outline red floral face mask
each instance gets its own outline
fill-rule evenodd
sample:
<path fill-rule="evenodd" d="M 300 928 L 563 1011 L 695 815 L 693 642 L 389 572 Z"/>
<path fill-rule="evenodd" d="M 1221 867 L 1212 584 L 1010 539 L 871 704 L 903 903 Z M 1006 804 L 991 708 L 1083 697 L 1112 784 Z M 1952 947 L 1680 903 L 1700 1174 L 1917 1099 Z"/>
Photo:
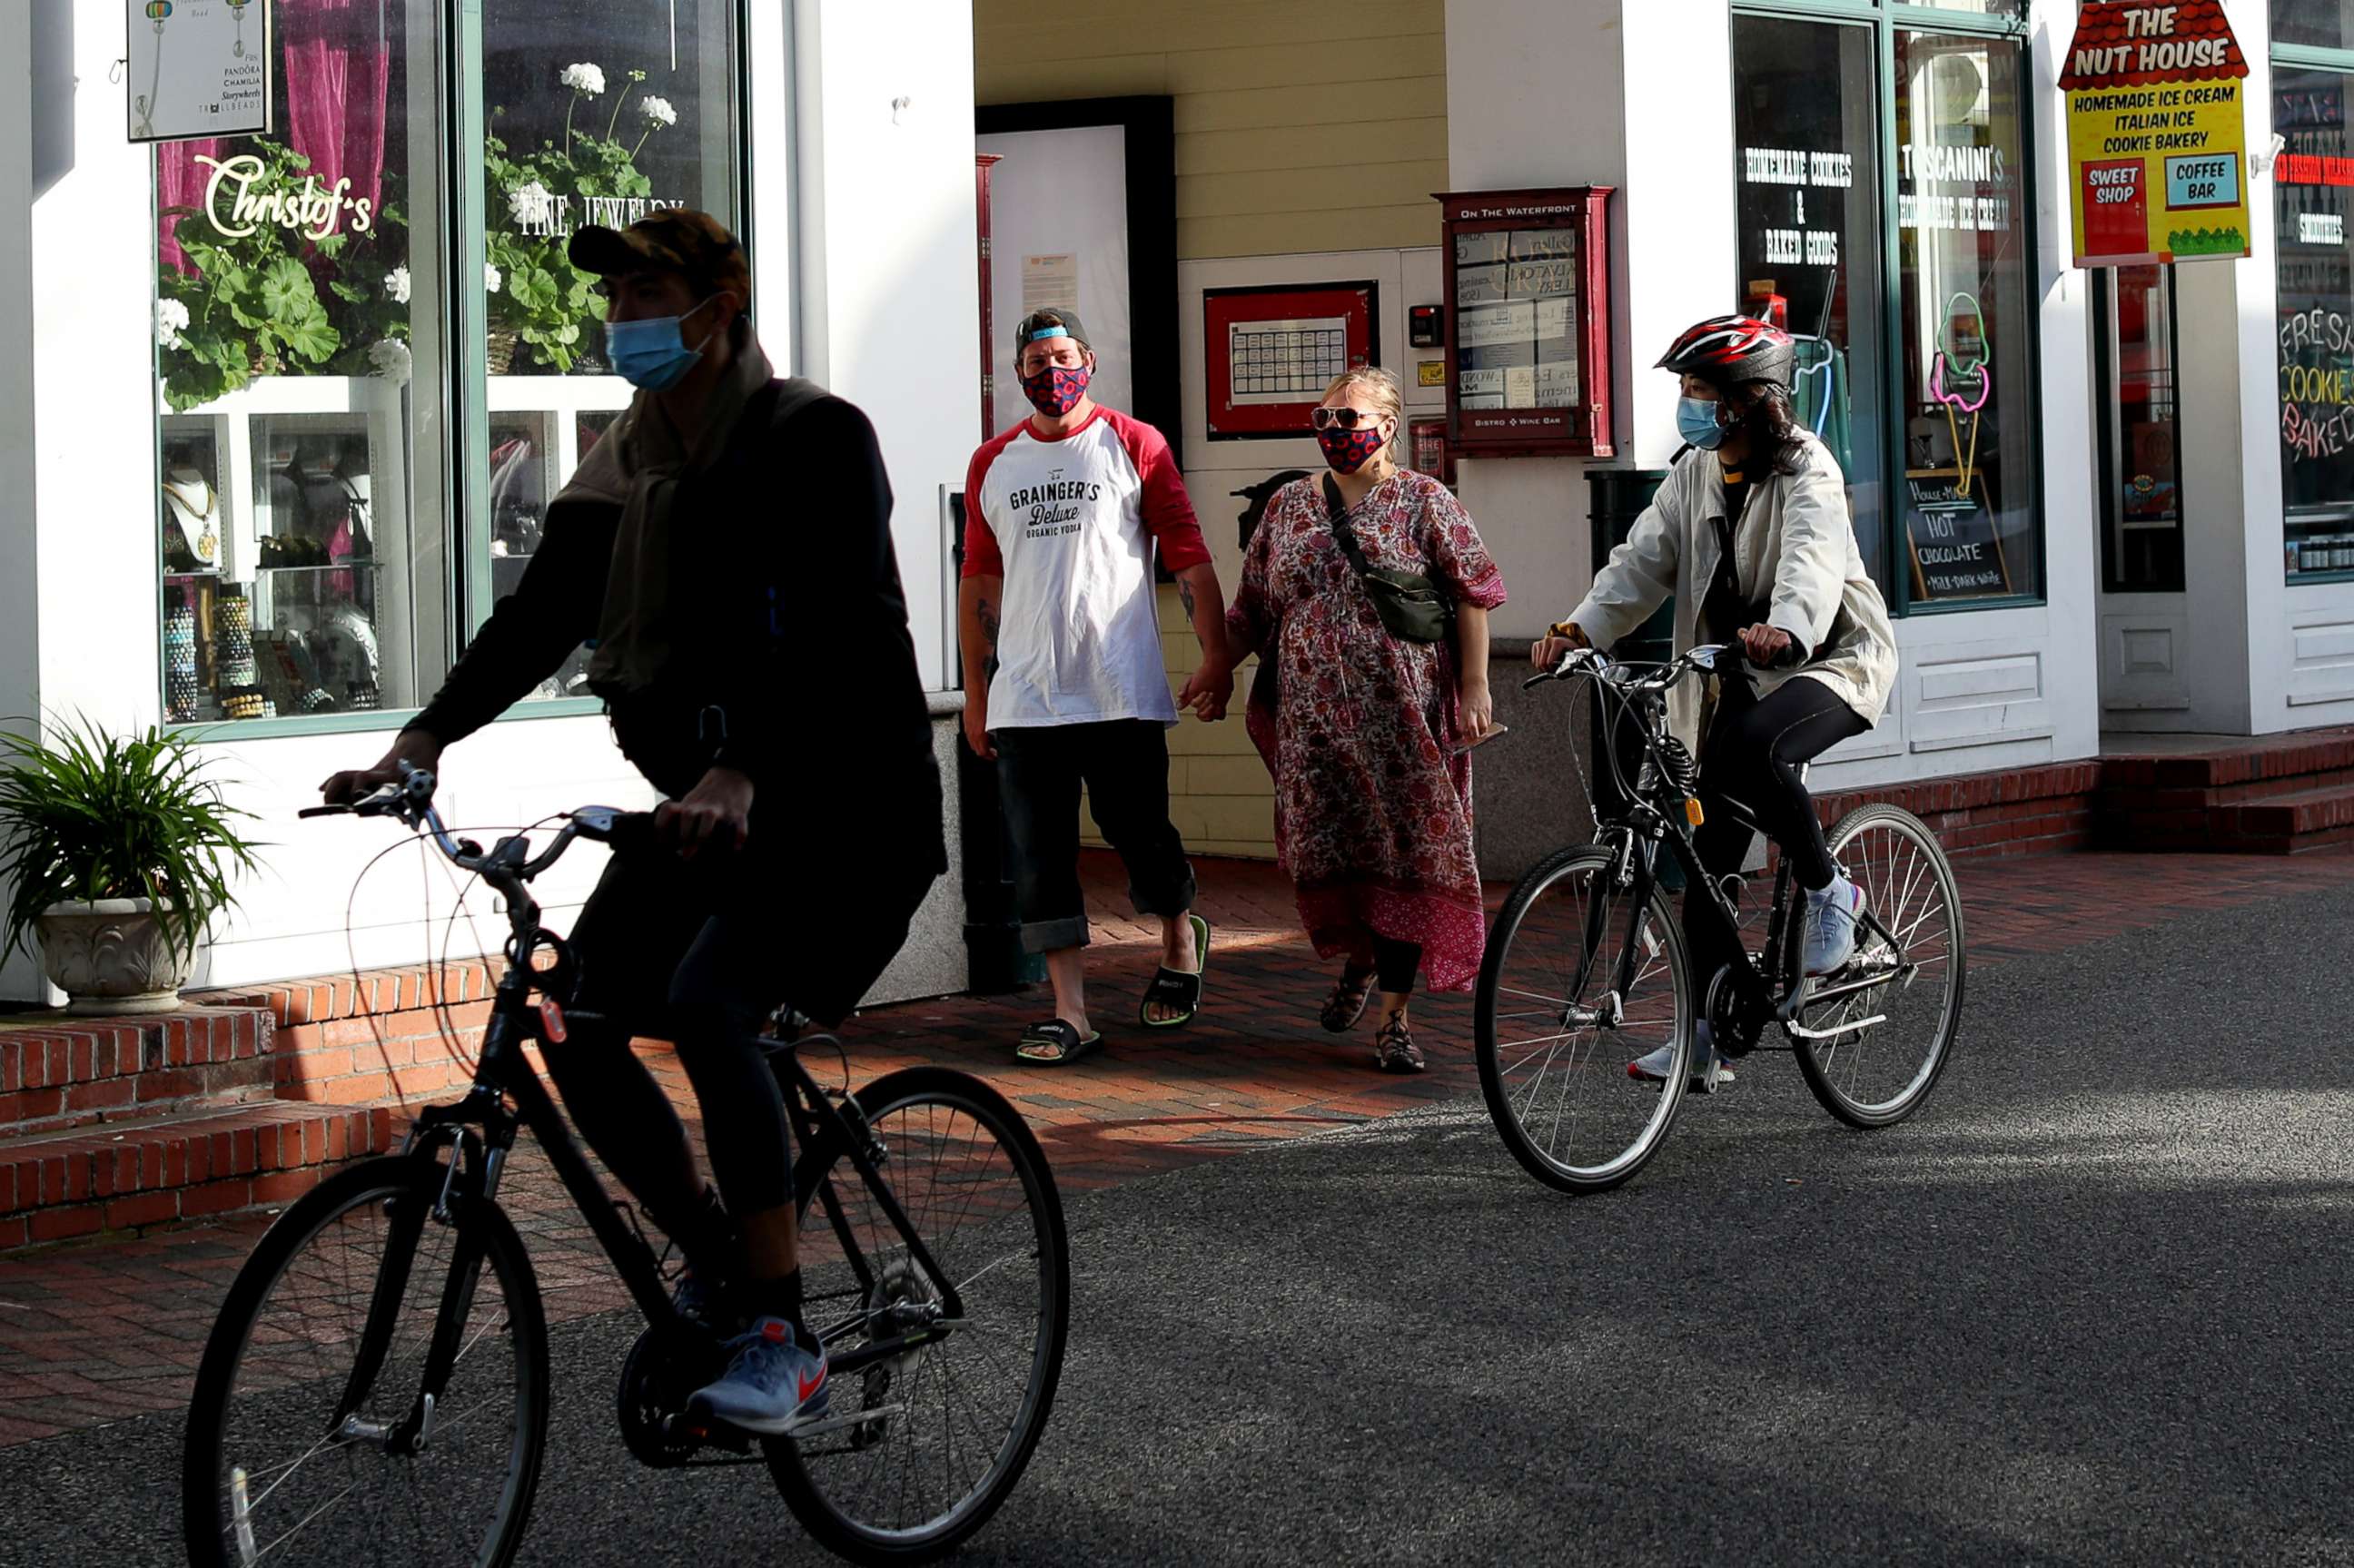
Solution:
<path fill-rule="evenodd" d="M 1386 440 L 1377 424 L 1353 430 L 1328 429 L 1316 432 L 1318 441 L 1328 464 L 1338 473 L 1353 474 L 1372 461 L 1386 444 Z"/>
<path fill-rule="evenodd" d="M 1085 396 L 1091 378 L 1090 369 L 1084 365 L 1074 369 L 1049 365 L 1034 374 L 1022 376 L 1019 382 L 1026 397 L 1042 413 L 1053 418 L 1069 414 Z"/>

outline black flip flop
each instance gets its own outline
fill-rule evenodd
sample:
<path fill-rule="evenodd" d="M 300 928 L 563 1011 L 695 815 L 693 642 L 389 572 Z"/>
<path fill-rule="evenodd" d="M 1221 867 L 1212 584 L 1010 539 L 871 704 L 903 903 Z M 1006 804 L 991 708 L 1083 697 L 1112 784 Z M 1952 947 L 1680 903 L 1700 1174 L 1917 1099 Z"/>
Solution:
<path fill-rule="evenodd" d="M 1198 971 L 1188 973 L 1160 967 L 1140 1001 L 1139 1023 L 1146 1029 L 1166 1029 L 1179 1027 L 1190 1022 L 1200 1008 L 1211 943 L 1211 927 L 1200 916 L 1190 916 L 1196 936 Z M 1180 1016 L 1156 1020 L 1150 1015 L 1151 1007 L 1155 1004 L 1184 1010 Z"/>
<path fill-rule="evenodd" d="M 1075 1026 L 1058 1017 L 1026 1027 L 1017 1046 L 1016 1060 L 1028 1065 L 1066 1066 L 1093 1053 L 1102 1043 L 1100 1033 L 1083 1039 Z M 1034 1054 L 1033 1047 L 1054 1051 L 1054 1054 Z"/>

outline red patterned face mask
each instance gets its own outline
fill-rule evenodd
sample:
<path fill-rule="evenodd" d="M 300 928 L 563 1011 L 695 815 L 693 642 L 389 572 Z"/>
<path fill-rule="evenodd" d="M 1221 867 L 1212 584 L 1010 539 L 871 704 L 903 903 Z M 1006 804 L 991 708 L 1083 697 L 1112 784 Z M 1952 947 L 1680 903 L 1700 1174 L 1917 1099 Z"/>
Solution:
<path fill-rule="evenodd" d="M 1049 365 L 1034 375 L 1021 376 L 1020 384 L 1026 397 L 1042 413 L 1053 418 L 1069 414 L 1085 396 L 1091 378 L 1091 371 L 1084 365 L 1076 368 L 1066 368 Z"/>
<path fill-rule="evenodd" d="M 1352 474 L 1371 461 L 1386 444 L 1386 438 L 1376 425 L 1353 430 L 1328 429 L 1316 432 L 1319 444 L 1329 465 L 1338 473 Z"/>

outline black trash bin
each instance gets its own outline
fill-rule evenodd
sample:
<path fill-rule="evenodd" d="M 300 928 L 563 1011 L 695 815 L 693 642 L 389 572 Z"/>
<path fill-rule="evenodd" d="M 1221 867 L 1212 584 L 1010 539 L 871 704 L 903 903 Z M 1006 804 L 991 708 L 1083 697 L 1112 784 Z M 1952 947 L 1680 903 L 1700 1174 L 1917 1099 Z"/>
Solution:
<path fill-rule="evenodd" d="M 1591 561 L 1597 575 L 1615 548 L 1625 541 L 1669 474 L 1661 470 L 1590 469 L 1587 475 L 1591 490 Z M 1633 662 L 1663 662 L 1672 656 L 1675 602 L 1670 595 L 1643 624 L 1606 651 L 1614 658 Z M 1598 744 L 1593 758 L 1592 775 L 1596 811 L 1606 815 L 1624 805 Z M 1619 717 L 1618 754 L 1630 761 L 1640 755 L 1640 742 L 1622 712 Z M 1664 856 L 1659 866 L 1659 883 L 1672 892 L 1681 892 L 1684 882 L 1680 864 Z M 1594 698 L 1595 735 L 1599 737 L 1602 699 L 1597 692 Z"/>

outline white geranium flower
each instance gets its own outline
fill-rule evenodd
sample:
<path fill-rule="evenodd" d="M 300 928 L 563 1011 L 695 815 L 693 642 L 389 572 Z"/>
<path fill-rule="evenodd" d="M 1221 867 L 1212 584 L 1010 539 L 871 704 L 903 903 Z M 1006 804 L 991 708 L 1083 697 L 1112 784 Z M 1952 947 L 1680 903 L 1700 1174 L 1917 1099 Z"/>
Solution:
<path fill-rule="evenodd" d="M 503 276 L 499 269 L 493 264 L 485 262 L 484 278 L 486 291 L 493 294 L 499 292 L 503 283 Z"/>
<path fill-rule="evenodd" d="M 181 341 L 181 329 L 190 324 L 190 314 L 184 302 L 171 299 L 159 299 L 155 307 L 155 328 L 158 345 L 164 348 L 177 347 Z"/>
<path fill-rule="evenodd" d="M 554 198 L 551 191 L 542 182 L 533 181 L 510 191 L 508 197 L 511 216 L 519 227 L 538 228 L 546 226 L 550 220 Z"/>
<path fill-rule="evenodd" d="M 675 124 L 677 117 L 674 110 L 666 99 L 649 95 L 641 101 L 641 110 L 645 119 L 654 126 L 666 128 Z"/>
<path fill-rule="evenodd" d="M 581 62 L 567 66 L 561 74 L 560 80 L 561 84 L 579 93 L 591 97 L 600 96 L 607 87 L 601 67 L 592 63 Z"/>
<path fill-rule="evenodd" d="M 403 264 L 385 276 L 384 286 L 389 298 L 396 303 L 406 304 L 409 302 L 411 295 L 411 281 L 408 269 Z"/>
<path fill-rule="evenodd" d="M 386 338 L 378 341 L 369 348 L 369 357 L 377 376 L 395 381 L 407 381 L 411 376 L 412 358 L 408 344 L 397 338 Z"/>

